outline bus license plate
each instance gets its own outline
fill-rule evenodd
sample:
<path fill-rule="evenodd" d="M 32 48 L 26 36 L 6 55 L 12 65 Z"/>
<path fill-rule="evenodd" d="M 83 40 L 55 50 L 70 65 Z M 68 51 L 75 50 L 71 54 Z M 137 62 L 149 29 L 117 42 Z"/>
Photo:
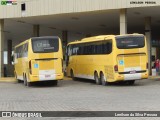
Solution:
<path fill-rule="evenodd" d="M 45 78 L 47 78 L 51 77 L 51 75 L 45 75 Z"/>
<path fill-rule="evenodd" d="M 135 69 L 134 71 L 130 71 L 130 74 L 132 74 L 136 73 Z"/>

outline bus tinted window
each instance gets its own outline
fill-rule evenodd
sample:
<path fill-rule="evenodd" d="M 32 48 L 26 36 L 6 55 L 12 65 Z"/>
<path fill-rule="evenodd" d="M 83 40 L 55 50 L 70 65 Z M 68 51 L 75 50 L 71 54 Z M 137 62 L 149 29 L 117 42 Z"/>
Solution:
<path fill-rule="evenodd" d="M 54 38 L 38 38 L 40 39 L 35 38 L 33 39 L 32 40 L 32 48 L 34 53 L 45 53 L 54 52 L 58 52 L 59 48 L 59 43 L 58 39 Z"/>
<path fill-rule="evenodd" d="M 142 36 L 128 36 L 126 37 L 116 37 L 117 48 L 122 49 L 138 48 L 140 48 L 144 47 L 145 43 L 144 41 L 144 37 Z"/>
<path fill-rule="evenodd" d="M 68 54 L 69 56 L 74 55 L 89 55 L 104 54 L 110 54 L 112 51 L 112 40 L 105 40 L 107 41 L 102 40 L 104 41 L 89 42 L 85 43 L 73 44 L 68 46 Z"/>
<path fill-rule="evenodd" d="M 28 57 L 28 43 L 26 43 L 16 48 L 15 49 L 16 58 Z"/>

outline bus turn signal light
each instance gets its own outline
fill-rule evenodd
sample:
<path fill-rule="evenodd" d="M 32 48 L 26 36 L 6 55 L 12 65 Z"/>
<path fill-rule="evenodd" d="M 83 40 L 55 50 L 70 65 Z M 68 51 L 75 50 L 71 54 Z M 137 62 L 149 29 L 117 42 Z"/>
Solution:
<path fill-rule="evenodd" d="M 148 69 L 148 63 L 146 63 L 146 69 Z"/>
<path fill-rule="evenodd" d="M 114 71 L 117 72 L 118 72 L 118 65 L 115 65 L 114 67 Z"/>
<path fill-rule="evenodd" d="M 30 74 L 32 74 L 32 70 L 31 59 L 29 62 L 29 70 Z"/>

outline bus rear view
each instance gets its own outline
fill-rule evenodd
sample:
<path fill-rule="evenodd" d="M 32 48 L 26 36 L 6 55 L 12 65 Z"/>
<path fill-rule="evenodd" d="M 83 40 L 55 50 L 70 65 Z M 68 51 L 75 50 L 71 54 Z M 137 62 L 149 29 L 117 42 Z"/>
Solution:
<path fill-rule="evenodd" d="M 19 48 L 17 49 L 19 50 L 15 53 L 18 55 L 18 54 L 22 54 L 21 57 L 16 57 L 15 60 L 15 76 L 17 76 L 17 79 L 22 80 L 23 80 L 25 85 L 30 86 L 28 85 L 32 82 L 43 81 L 53 81 L 55 85 L 56 83 L 57 85 L 57 80 L 59 80 L 63 79 L 62 61 L 63 61 L 62 49 L 61 40 L 60 41 L 59 37 L 53 36 L 46 36 L 44 37 L 37 37 L 31 38 L 28 40 L 24 42 L 19 44 L 15 49 Z M 25 53 L 27 55 L 22 55 Z M 24 52 L 24 48 L 26 48 L 25 50 Z M 21 48 L 21 50 L 18 49 Z"/>
<path fill-rule="evenodd" d="M 141 79 L 145 79 L 148 78 L 148 58 L 146 42 L 144 35 L 138 34 L 134 34 L 132 35 L 121 36 L 117 36 L 115 37 L 116 43 L 116 53 L 117 51 L 115 58 L 116 56 L 116 63 L 114 67 L 115 73 L 116 74 L 115 79 L 118 80 L 122 80 L 126 81 L 131 84 L 133 84 L 135 80 Z"/>

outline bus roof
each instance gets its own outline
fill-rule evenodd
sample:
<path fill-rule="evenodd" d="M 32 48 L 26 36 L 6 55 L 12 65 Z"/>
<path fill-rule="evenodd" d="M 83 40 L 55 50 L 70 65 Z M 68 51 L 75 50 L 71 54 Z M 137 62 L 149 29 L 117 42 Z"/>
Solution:
<path fill-rule="evenodd" d="M 15 46 L 15 48 L 16 48 L 28 42 L 30 39 L 28 39 L 24 41 Z"/>
<path fill-rule="evenodd" d="M 68 43 L 68 46 L 70 44 L 74 44 L 87 42 L 94 41 L 102 40 L 106 38 L 115 37 L 129 36 L 132 35 L 141 35 L 141 36 L 144 34 L 133 33 L 135 34 L 129 34 L 115 35 L 102 35 L 90 37 L 84 38 L 80 40 L 78 40 Z"/>
<path fill-rule="evenodd" d="M 42 36 L 40 37 L 33 37 L 30 39 L 37 39 L 50 38 L 55 38 L 59 39 L 59 37 L 57 36 Z"/>
<path fill-rule="evenodd" d="M 116 35 L 116 37 L 120 37 L 127 36 L 134 36 L 132 35 L 141 36 L 145 36 L 142 34 L 134 33 L 132 34 L 128 34 Z"/>
<path fill-rule="evenodd" d="M 69 43 L 70 44 L 74 44 L 86 42 L 93 41 L 101 40 L 108 37 L 112 37 L 110 36 L 114 37 L 116 35 L 98 35 L 100 36 L 96 36 L 84 38 L 83 39 L 74 41 Z"/>

